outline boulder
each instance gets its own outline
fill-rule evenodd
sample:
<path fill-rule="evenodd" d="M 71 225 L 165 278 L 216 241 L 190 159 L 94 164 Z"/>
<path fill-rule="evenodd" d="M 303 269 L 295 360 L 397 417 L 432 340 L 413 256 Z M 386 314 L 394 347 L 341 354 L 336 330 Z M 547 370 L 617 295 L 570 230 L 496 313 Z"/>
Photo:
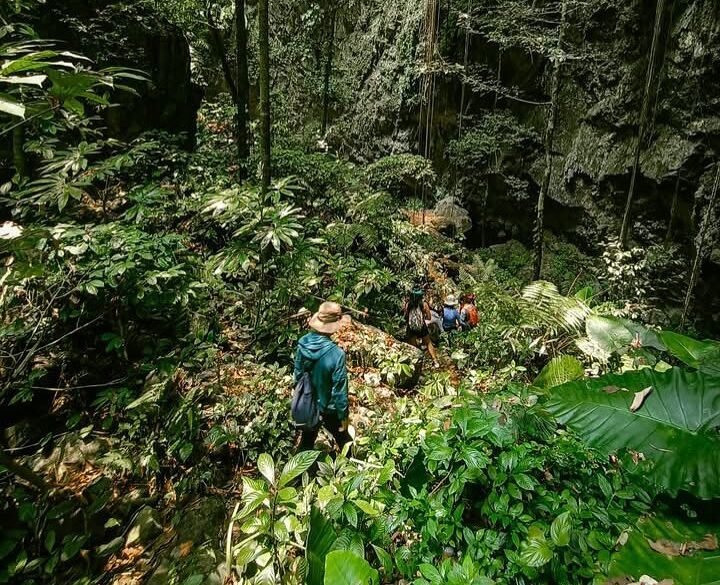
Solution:
<path fill-rule="evenodd" d="M 405 389 L 414 387 L 418 382 L 422 369 L 423 353 L 420 349 L 398 340 L 379 329 L 354 320 L 351 325 L 343 329 L 334 336 L 335 341 L 346 353 L 349 367 L 374 369 L 379 370 L 381 380 L 388 385 Z"/>
<path fill-rule="evenodd" d="M 128 533 L 125 544 L 127 546 L 142 544 L 147 544 L 160 534 L 163 528 L 160 519 L 160 515 L 158 511 L 148 506 L 144 506 L 138 513 Z"/>

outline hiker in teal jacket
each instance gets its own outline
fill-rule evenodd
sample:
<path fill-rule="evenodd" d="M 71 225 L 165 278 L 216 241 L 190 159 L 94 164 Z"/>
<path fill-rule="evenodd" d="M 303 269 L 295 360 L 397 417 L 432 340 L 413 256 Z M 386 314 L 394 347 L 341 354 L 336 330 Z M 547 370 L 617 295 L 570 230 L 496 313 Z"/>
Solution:
<path fill-rule="evenodd" d="M 316 314 L 308 322 L 312 331 L 301 338 L 295 355 L 294 380 L 296 384 L 306 370 L 310 372 L 314 394 L 321 416 L 321 424 L 332 434 L 340 449 L 351 440 L 348 431 L 348 383 L 345 352 L 333 342 L 330 336 L 350 322 L 349 316 L 343 316 L 341 307 L 335 303 L 323 303 Z M 312 449 L 320 429 L 318 425 L 315 429 L 303 430 L 299 450 Z"/>

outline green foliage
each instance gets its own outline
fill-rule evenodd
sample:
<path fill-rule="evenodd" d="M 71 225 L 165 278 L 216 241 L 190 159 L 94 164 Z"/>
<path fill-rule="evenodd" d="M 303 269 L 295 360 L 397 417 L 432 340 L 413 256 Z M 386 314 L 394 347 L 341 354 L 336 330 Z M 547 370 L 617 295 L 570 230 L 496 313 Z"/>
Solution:
<path fill-rule="evenodd" d="M 366 178 L 371 188 L 388 190 L 394 195 L 409 196 L 415 194 L 425 186 L 433 187 L 436 177 L 431 162 L 418 155 L 401 154 L 384 157 L 366 167 L 365 174 Z"/>
<path fill-rule="evenodd" d="M 325 579 L 325 585 L 379 585 L 378 572 L 369 565 L 363 558 L 356 555 L 349 551 L 338 550 L 329 553 L 326 558 Z"/>
<path fill-rule="evenodd" d="M 550 440 L 527 434 L 529 425 L 515 423 L 510 409 L 503 414 L 487 410 L 464 395 L 464 406 L 451 410 L 430 410 L 428 424 L 421 432 L 421 449 L 413 458 L 412 438 L 418 430 L 406 429 L 400 461 L 413 461 L 404 481 L 382 498 L 388 507 L 384 515 L 392 520 L 387 532 L 398 531 L 395 561 L 401 574 L 412 575 L 418 566 L 425 583 L 460 583 L 460 573 L 470 582 L 485 583 L 510 583 L 523 578 L 535 583 L 591 581 L 598 564 L 607 567 L 615 540 L 630 520 L 628 513 L 633 506 L 642 511 L 644 505 L 631 501 L 638 495 L 619 471 L 606 468 L 600 459 L 569 435 L 556 435 Z M 463 561 L 439 561 L 449 550 L 456 551 Z M 572 496 L 575 485 L 582 491 Z M 415 471 L 417 461 L 422 472 Z"/>
<path fill-rule="evenodd" d="M 700 372 L 695 373 L 677 368 L 662 372 L 647 369 L 621 374 L 609 374 L 600 378 L 573 382 L 554 388 L 545 407 L 562 423 L 567 425 L 579 434 L 591 445 L 608 453 L 642 453 L 636 457 L 645 476 L 662 489 L 675 494 L 681 489 L 704 499 L 715 498 L 720 495 L 720 478 L 716 472 L 719 468 L 720 444 L 718 440 L 718 420 L 714 410 L 705 406 L 720 401 L 720 389 L 715 386 L 715 379 Z M 635 394 L 647 389 L 652 391 L 641 404 L 631 409 Z M 647 466 L 642 464 L 645 459 L 652 465 Z"/>
<path fill-rule="evenodd" d="M 584 368 L 581 362 L 573 356 L 562 355 L 554 358 L 547 364 L 536 378 L 533 383 L 536 387 L 547 389 L 584 377 Z"/>
<path fill-rule="evenodd" d="M 290 485 L 293 480 L 307 471 L 318 457 L 318 452 L 306 451 L 295 455 L 280 469 L 269 455 L 264 453 L 258 457 L 257 466 L 264 479 L 243 478 L 242 507 L 237 506 L 232 518 L 227 538 L 227 565 L 249 584 L 275 583 L 289 569 L 301 575 L 305 573 L 305 565 L 299 563 L 297 556 L 293 564 L 294 549 L 303 548 L 308 529 L 308 519 L 310 515 L 308 496 L 312 491 L 313 484 L 305 484 L 301 490 Z M 240 528 L 240 541 L 233 541 L 233 527 L 236 522 Z"/>

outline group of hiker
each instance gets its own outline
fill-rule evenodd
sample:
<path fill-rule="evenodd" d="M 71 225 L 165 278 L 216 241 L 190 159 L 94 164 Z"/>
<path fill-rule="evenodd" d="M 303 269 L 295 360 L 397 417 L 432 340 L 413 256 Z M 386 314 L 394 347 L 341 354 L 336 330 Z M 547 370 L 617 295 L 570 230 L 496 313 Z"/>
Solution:
<path fill-rule="evenodd" d="M 351 322 L 350 316 L 344 314 L 340 304 L 325 301 L 308 321 L 309 332 L 299 340 L 294 363 L 294 378 L 295 388 L 291 405 L 292 417 L 301 434 L 298 450 L 312 449 L 321 427 L 325 428 L 333 437 L 340 451 L 352 439 L 349 429 L 348 377 L 345 352 L 332 340 L 332 336 Z M 413 290 L 406 302 L 403 309 L 407 330 L 407 341 L 414 346 L 426 346 L 436 368 L 439 364 L 435 344 L 442 335 L 450 335 L 454 332 L 472 329 L 480 322 L 474 294 L 466 294 L 458 301 L 455 295 L 449 295 L 444 300 L 442 308 L 433 308 L 426 299 L 425 291 L 419 287 Z"/>
<path fill-rule="evenodd" d="M 455 295 L 448 295 L 444 300 L 442 308 L 433 308 L 426 299 L 424 289 L 418 287 L 414 289 L 405 304 L 403 311 L 406 323 L 408 343 L 417 346 L 425 345 L 436 367 L 438 366 L 438 360 L 435 345 L 443 334 L 451 334 L 458 331 L 468 331 L 479 324 L 479 315 L 475 302 L 475 295 L 471 293 L 463 295 L 459 302 Z"/>

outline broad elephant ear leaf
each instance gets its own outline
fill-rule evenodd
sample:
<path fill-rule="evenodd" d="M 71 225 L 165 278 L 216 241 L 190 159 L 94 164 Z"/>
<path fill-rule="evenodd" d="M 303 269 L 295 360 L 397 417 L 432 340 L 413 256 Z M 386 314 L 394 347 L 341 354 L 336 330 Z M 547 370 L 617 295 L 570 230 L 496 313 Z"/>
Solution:
<path fill-rule="evenodd" d="M 638 341 L 641 347 L 649 347 L 659 350 L 665 350 L 665 345 L 659 335 L 654 331 L 638 323 L 625 319 L 607 316 L 591 315 L 586 320 L 586 335 L 589 340 L 604 351 L 610 354 L 627 350 L 632 342 Z"/>
<path fill-rule="evenodd" d="M 668 353 L 689 366 L 712 375 L 720 376 L 720 343 L 709 340 L 700 341 L 680 334 L 672 331 L 661 331 L 660 336 L 667 348 Z"/>
<path fill-rule="evenodd" d="M 683 555 L 671 556 L 659 553 L 652 548 L 652 543 L 663 543 L 667 546 L 677 545 L 682 547 L 684 543 L 704 541 L 710 535 L 716 538 L 720 537 L 720 525 L 712 525 L 696 523 L 683 523 L 676 519 L 657 517 L 642 519 L 630 535 L 626 544 L 612 557 L 608 577 L 613 578 L 632 575 L 652 575 L 658 579 L 672 579 L 676 584 L 720 585 L 720 556 L 717 551 L 695 550 Z"/>
<path fill-rule="evenodd" d="M 373 569 L 367 561 L 353 553 L 345 550 L 337 550 L 329 553 L 326 557 L 325 566 L 325 585 L 379 585 L 379 574 L 377 570 Z"/>
<path fill-rule="evenodd" d="M 311 510 L 310 526 L 306 544 L 306 557 L 308 564 L 308 573 L 306 585 L 323 585 L 325 570 L 325 559 L 337 539 L 337 535 L 330 521 L 326 519 L 320 510 L 313 506 Z"/>
<path fill-rule="evenodd" d="M 591 446 L 608 453 L 626 450 L 641 452 L 649 462 L 649 479 L 662 488 L 673 494 L 683 490 L 703 499 L 720 497 L 720 377 L 673 368 L 663 373 L 647 369 L 572 382 L 553 388 L 545 407 L 561 423 L 573 429 Z M 630 409 L 635 393 L 650 387 L 654 389 L 636 413 Z M 610 393 L 603 390 L 612 386 L 630 391 Z"/>

